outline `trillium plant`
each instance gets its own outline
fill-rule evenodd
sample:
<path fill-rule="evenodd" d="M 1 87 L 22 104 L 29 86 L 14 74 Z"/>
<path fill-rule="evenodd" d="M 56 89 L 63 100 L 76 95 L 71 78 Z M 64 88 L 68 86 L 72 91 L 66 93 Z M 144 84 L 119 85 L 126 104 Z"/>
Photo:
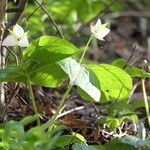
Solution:
<path fill-rule="evenodd" d="M 1 44 L 4 46 L 15 46 L 17 45 L 21 47 L 27 47 L 29 44 L 27 36 L 27 32 L 25 33 L 23 28 L 17 24 L 13 27 L 13 31 L 10 31 L 11 35 L 10 35 L 4 39 L 3 43 Z"/>
<path fill-rule="evenodd" d="M 67 40 L 52 36 L 45 35 L 40 37 L 29 43 L 28 41 L 27 34 L 22 27 L 17 24 L 14 26 L 13 31 L 10 31 L 10 35 L 4 39 L 2 45 L 8 47 L 17 45 L 21 47 L 28 47 L 22 51 L 22 55 L 23 59 L 19 65 L 15 66 L 9 66 L 4 69 L 0 69 L 0 82 L 20 82 L 28 84 L 31 102 L 33 106 L 34 111 L 38 116 L 38 112 L 34 98 L 34 94 L 32 89 L 32 85 L 40 85 L 45 87 L 54 88 L 59 87 L 66 79 L 70 78 L 70 83 L 54 115 L 51 119 L 47 124 L 50 132 L 60 112 L 64 105 L 66 99 L 71 91 L 73 86 L 77 87 L 77 91 L 80 96 L 85 100 L 94 102 L 99 103 L 104 103 L 109 101 L 122 100 L 127 100 L 130 94 L 132 87 L 131 71 L 129 69 L 125 71 L 124 68 L 120 67 L 117 62 L 111 65 L 107 64 L 83 64 L 82 62 L 84 58 L 86 52 L 93 37 L 97 38 L 99 40 L 104 41 L 105 36 L 111 31 L 106 27 L 108 24 L 102 24 L 99 18 L 94 26 L 91 26 L 91 35 L 86 45 L 84 51 L 78 48 Z M 83 53 L 78 63 L 72 56 L 79 53 Z M 150 75 L 144 71 L 143 73 L 145 77 L 149 77 Z M 38 119 L 38 124 L 40 124 L 40 119 Z"/>
<path fill-rule="evenodd" d="M 92 24 L 91 27 L 91 31 L 94 36 L 95 37 L 100 40 L 104 41 L 104 37 L 110 32 L 110 29 L 106 28 L 107 24 L 108 23 L 102 24 L 100 19 L 98 19 L 98 20 L 94 26 Z"/>

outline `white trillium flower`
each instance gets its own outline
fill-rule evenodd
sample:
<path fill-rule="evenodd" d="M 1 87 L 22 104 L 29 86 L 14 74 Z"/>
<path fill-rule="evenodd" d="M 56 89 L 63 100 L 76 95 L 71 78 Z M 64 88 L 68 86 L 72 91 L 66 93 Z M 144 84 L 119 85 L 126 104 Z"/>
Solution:
<path fill-rule="evenodd" d="M 19 45 L 21 47 L 27 47 L 29 44 L 27 36 L 27 32 L 25 33 L 22 27 L 17 24 L 13 27 L 13 31 L 9 31 L 11 32 L 11 35 L 10 35 L 4 39 L 3 43 L 1 44 L 4 46 L 12 46 Z"/>
<path fill-rule="evenodd" d="M 91 25 L 91 31 L 94 36 L 98 39 L 104 41 L 104 39 L 103 39 L 110 31 L 110 29 L 106 28 L 107 24 L 108 23 L 102 24 L 100 19 L 98 19 L 98 20 L 94 26 Z"/>

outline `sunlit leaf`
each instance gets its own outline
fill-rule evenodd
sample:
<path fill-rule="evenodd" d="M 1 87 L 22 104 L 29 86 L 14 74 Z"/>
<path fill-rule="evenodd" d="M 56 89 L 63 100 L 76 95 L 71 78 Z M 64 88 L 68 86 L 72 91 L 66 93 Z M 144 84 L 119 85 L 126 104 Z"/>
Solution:
<path fill-rule="evenodd" d="M 74 59 L 70 58 L 66 58 L 68 59 L 65 59 L 59 62 L 59 63 L 62 68 L 68 75 L 70 79 L 70 85 L 75 85 L 79 87 L 84 91 L 92 98 L 97 102 L 99 101 L 100 97 L 100 92 L 98 88 L 92 83 L 93 78 L 94 80 L 94 75 L 92 71 L 89 69 L 77 63 Z"/>
<path fill-rule="evenodd" d="M 94 72 L 97 77 L 99 81 L 99 89 L 101 90 L 102 94 L 101 98 L 101 102 L 104 102 L 119 99 L 128 99 L 129 96 L 132 88 L 132 80 L 130 76 L 123 70 L 119 68 L 112 65 L 104 64 L 97 65 L 91 64 L 92 65 L 87 65 L 88 69 L 89 68 Z"/>

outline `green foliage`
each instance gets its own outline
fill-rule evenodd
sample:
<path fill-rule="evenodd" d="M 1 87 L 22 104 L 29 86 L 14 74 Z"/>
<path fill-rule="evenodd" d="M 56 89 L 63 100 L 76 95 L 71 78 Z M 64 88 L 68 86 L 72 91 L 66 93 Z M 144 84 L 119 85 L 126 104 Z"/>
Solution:
<path fill-rule="evenodd" d="M 138 121 L 138 117 L 137 115 L 132 108 L 128 103 L 126 100 L 121 100 L 123 101 L 116 101 L 111 104 L 107 107 L 102 107 L 104 108 L 100 111 L 103 111 L 106 115 L 107 116 L 99 117 L 100 118 L 96 121 L 98 124 L 102 124 L 106 123 L 107 127 L 112 129 L 113 130 L 119 127 L 120 127 L 121 123 L 126 120 L 132 121 L 133 123 L 137 123 Z"/>
<path fill-rule="evenodd" d="M 63 39 L 58 38 L 53 36 L 43 36 L 39 38 L 31 43 L 28 48 L 25 49 L 23 53 L 23 57 L 25 61 L 28 60 L 32 60 L 36 62 L 38 62 L 39 65 L 45 66 L 58 61 L 60 60 L 68 57 L 81 51 L 79 49 L 69 42 Z"/>
<path fill-rule="evenodd" d="M 106 6 L 110 4 L 113 0 L 63 0 L 44 0 L 44 5 L 43 5 L 46 9 L 47 11 L 57 23 L 59 28 L 63 30 L 63 34 L 67 37 L 68 37 L 78 30 L 79 26 L 87 22 L 94 17 L 98 15 L 99 12 L 103 10 Z M 21 23 L 24 23 L 30 32 L 31 37 L 36 37 L 42 34 L 51 34 L 56 35 L 56 30 L 54 26 L 51 23 L 46 14 L 44 14 L 42 10 L 40 8 L 28 19 L 27 19 L 33 12 L 37 7 L 38 6 L 33 3 L 29 3 L 25 10 L 25 19 L 22 19 Z M 117 2 L 116 2 L 108 9 L 111 11 L 119 11 L 123 10 L 123 7 L 121 3 Z"/>
<path fill-rule="evenodd" d="M 122 144 L 123 143 L 126 143 L 130 145 L 132 145 L 136 147 L 142 147 L 148 145 L 150 145 L 150 138 L 144 139 L 144 140 L 139 138 L 135 136 L 129 135 L 126 136 L 121 139 Z"/>
<path fill-rule="evenodd" d="M 127 99 L 129 97 L 132 87 L 132 81 L 129 75 L 123 70 L 119 68 L 112 65 L 105 64 L 101 64 L 99 65 L 87 65 L 87 67 L 91 69 L 95 74 L 97 77 L 99 81 L 99 89 L 100 89 L 102 93 L 101 97 L 101 101 L 99 102 L 105 102 L 113 100 L 122 99 Z M 125 81 L 127 82 L 124 82 Z"/>
<path fill-rule="evenodd" d="M 78 136 L 74 135 L 63 135 L 59 137 L 58 137 L 55 143 L 57 144 L 54 146 L 64 148 L 66 146 L 70 145 L 71 144 L 80 143 L 84 143 L 83 139 L 82 141 L 80 137 L 79 139 Z M 79 135 L 78 132 L 77 135 Z M 81 134 L 80 136 L 82 136 Z"/>
<path fill-rule="evenodd" d="M 143 101 L 137 101 L 130 105 L 126 102 L 129 96 L 132 88 L 132 81 L 131 77 L 150 78 L 150 73 L 128 64 L 126 60 L 122 59 L 115 60 L 111 65 L 106 64 L 90 65 L 85 65 L 77 63 L 78 62 L 70 57 L 82 51 L 71 43 L 63 39 L 53 36 L 47 36 L 45 35 L 31 42 L 28 48 L 23 51 L 23 57 L 18 66 L 10 65 L 4 69 L 0 69 L 0 82 L 21 82 L 25 83 L 28 81 L 33 84 L 48 87 L 59 87 L 65 79 L 70 78 L 70 86 L 77 86 L 78 94 L 86 100 L 105 103 L 109 102 L 109 109 L 104 106 L 102 110 L 106 116 L 103 116 L 99 123 L 106 123 L 107 127 L 113 129 L 113 130 L 119 127 L 124 120 L 127 119 L 136 123 L 138 118 L 134 111 L 138 108 L 144 106 Z M 46 150 L 53 149 L 65 149 L 72 145 L 72 150 L 111 150 L 112 148 L 116 150 L 132 150 L 136 147 L 142 147 L 150 145 L 150 138 L 144 139 L 133 136 L 126 136 L 119 140 L 113 140 L 109 143 L 104 145 L 87 145 L 84 137 L 78 133 L 74 133 L 62 135 L 60 131 L 62 128 L 56 125 L 54 127 L 55 120 L 51 123 L 50 121 L 40 126 L 33 127 L 27 130 L 25 127 L 30 123 L 39 119 L 39 115 L 32 116 L 28 116 L 19 122 L 15 121 L 9 121 L 2 126 L 0 130 L 0 149 L 9 150 L 22 150 L 26 149 L 33 150 L 33 149 L 38 150 L 42 149 Z M 43 5 L 51 16 L 58 24 L 58 28 L 63 29 L 65 36 L 69 36 L 73 33 L 78 30 L 82 23 L 86 23 L 100 13 L 106 5 L 109 5 L 113 0 L 55 0 L 45 0 Z M 49 23 L 49 19 L 47 15 L 42 12 L 41 7 L 31 15 L 32 19 L 22 19 L 22 23 L 26 23 L 26 25 L 32 38 L 44 34 L 55 34 L 56 29 L 53 25 Z M 37 6 L 32 1 L 25 10 L 25 16 L 27 16 L 33 12 Z M 108 9 L 111 10 L 115 10 L 119 11 L 123 9 L 121 3 L 117 2 Z M 50 132 L 48 131 L 49 125 L 54 128 Z"/>
<path fill-rule="evenodd" d="M 135 67 L 127 63 L 128 62 L 124 59 L 120 58 L 121 59 L 118 59 L 112 62 L 112 65 L 116 66 L 122 69 L 126 69 L 124 70 L 132 77 L 137 77 L 146 78 L 150 78 L 150 72 L 147 72 L 142 69 Z"/>
<path fill-rule="evenodd" d="M 7 67 L 4 69 L 0 69 L 0 81 L 21 82 L 26 82 L 28 78 L 29 78 L 32 83 L 48 87 L 57 87 L 63 82 L 66 77 L 66 75 L 63 71 L 55 62 L 70 56 L 79 52 L 80 52 L 80 50 L 70 43 L 65 40 L 56 37 L 48 36 L 43 36 L 38 39 L 32 42 L 28 48 L 24 50 L 24 54 L 23 56 L 24 62 L 17 66 Z"/>
<path fill-rule="evenodd" d="M 133 103 L 132 102 L 130 106 L 129 106 L 131 111 L 134 111 L 139 108 L 144 108 L 145 106 L 144 100 L 142 99 L 136 99 Z M 148 103 L 150 107 L 150 102 L 148 102 Z"/>
<path fill-rule="evenodd" d="M 62 148 L 66 148 L 64 147 L 73 143 L 81 143 L 85 142 L 85 140 L 83 136 L 77 133 L 73 133 L 72 135 L 60 135 L 60 130 L 63 128 L 58 126 L 54 128 L 52 132 L 50 134 L 46 131 L 43 130 L 43 126 L 46 124 L 44 124 L 41 126 L 34 127 L 31 129 L 27 131 L 25 131 L 24 126 L 34 121 L 38 118 L 37 117 L 36 115 L 32 116 L 29 116 L 25 118 L 19 122 L 15 121 L 9 121 L 6 123 L 4 125 L 3 129 L 1 129 L 1 133 L 0 138 L 1 142 L 0 143 L 0 149 L 7 150 L 23 150 L 27 149 L 32 150 L 38 150 L 42 149 L 46 150 L 53 149 Z"/>
<path fill-rule="evenodd" d="M 113 140 L 109 143 L 105 145 L 105 149 L 108 150 L 112 150 L 112 148 L 115 150 L 121 150 L 119 149 L 124 150 L 135 150 L 134 147 L 126 143 L 123 143 L 116 139 Z"/>
<path fill-rule="evenodd" d="M 123 143 L 116 139 L 115 139 L 110 142 L 102 146 L 103 145 L 94 145 L 80 144 L 74 144 L 72 147 L 73 150 L 80 150 L 78 149 L 83 150 L 113 150 L 111 149 L 116 150 L 121 150 L 119 149 L 124 150 L 135 150 L 134 147 L 126 143 Z"/>

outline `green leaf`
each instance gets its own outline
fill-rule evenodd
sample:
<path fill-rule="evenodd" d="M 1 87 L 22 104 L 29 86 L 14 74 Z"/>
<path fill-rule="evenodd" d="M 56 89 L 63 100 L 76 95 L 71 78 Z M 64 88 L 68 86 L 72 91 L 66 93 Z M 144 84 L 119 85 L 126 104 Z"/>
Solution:
<path fill-rule="evenodd" d="M 116 66 L 122 69 L 126 69 L 125 68 L 127 64 L 127 61 L 125 59 L 121 58 L 115 60 L 110 64 Z"/>
<path fill-rule="evenodd" d="M 71 144 L 78 143 L 82 143 L 82 141 L 77 137 L 73 135 L 63 135 L 59 137 L 58 137 L 56 141 L 56 146 L 59 147 L 63 147 Z"/>
<path fill-rule="evenodd" d="M 99 102 L 100 98 L 100 92 L 99 90 L 92 82 L 94 75 L 92 71 L 90 69 L 86 68 L 78 63 L 73 59 L 72 58 L 68 58 L 66 59 L 65 59 L 59 62 L 59 64 L 64 71 L 69 75 L 70 81 L 70 85 L 75 85 L 79 87 L 84 91 L 92 98 L 97 102 Z"/>
<path fill-rule="evenodd" d="M 126 68 L 126 72 L 132 77 L 137 77 L 146 78 L 150 78 L 150 73 L 138 68 L 129 66 L 129 67 Z"/>
<path fill-rule="evenodd" d="M 32 83 L 35 84 L 47 87 L 57 87 L 67 78 L 66 73 L 62 70 L 58 64 L 55 64 L 55 62 L 70 56 L 77 53 L 81 51 L 76 47 L 72 44 L 66 40 L 51 36 L 43 36 L 31 43 L 28 48 L 25 51 L 24 49 L 23 58 L 24 59 L 23 63 L 18 66 L 16 66 L 0 70 L 0 81 L 21 82 L 26 82 L 28 78 L 29 78 Z"/>
<path fill-rule="evenodd" d="M 107 111 L 109 116 L 115 117 L 119 118 L 117 119 L 123 118 L 123 120 L 126 119 L 128 119 L 134 122 L 137 122 L 138 121 L 138 117 L 137 117 L 136 113 L 130 110 L 130 106 L 126 100 L 121 100 L 123 101 L 118 101 L 112 104 L 111 107 L 109 107 Z"/>
<path fill-rule="evenodd" d="M 20 66 L 15 66 L 7 67 L 3 69 L 0 69 L 0 82 L 5 82 L 3 81 L 10 82 L 26 82 L 27 79 L 25 74 L 22 68 L 22 65 L 18 65 Z"/>
<path fill-rule="evenodd" d="M 118 99 L 119 100 L 123 99 L 127 99 L 129 96 L 132 89 L 132 80 L 130 76 L 123 70 L 115 66 L 106 64 L 95 65 L 91 64 L 86 66 L 91 69 L 94 72 L 97 77 L 99 81 L 99 89 L 100 89 L 102 94 L 101 97 L 101 102 L 105 102 Z"/>
<path fill-rule="evenodd" d="M 81 51 L 75 46 L 71 43 L 63 39 L 57 37 L 51 36 L 43 36 L 41 37 L 30 44 L 29 47 L 24 50 L 23 55 L 24 60 L 33 60 L 37 62 L 38 62 L 39 65 L 44 66 L 49 64 L 52 63 L 56 62 L 60 60 L 68 57 L 77 53 Z"/>
<path fill-rule="evenodd" d="M 32 71 L 29 76 L 32 83 L 43 86 L 48 87 L 52 87 L 54 88 L 60 86 L 62 83 L 67 77 L 66 73 L 64 73 L 64 72 L 58 65 L 54 63 L 55 64 L 50 64 L 46 66 L 42 67 L 40 67 Z"/>
<path fill-rule="evenodd" d="M 125 70 L 131 77 L 139 77 L 150 78 L 150 72 L 147 72 L 139 68 L 135 67 L 131 66 L 133 65 L 127 64 L 127 61 L 124 59 L 120 58 L 112 62 L 112 66 L 113 65 Z"/>
<path fill-rule="evenodd" d="M 135 100 L 134 100 L 132 104 L 129 106 L 131 111 L 135 111 L 136 109 L 144 107 L 143 108 L 145 107 L 145 103 L 143 99 L 137 99 Z M 148 101 L 148 105 L 150 106 L 150 101 Z"/>
<path fill-rule="evenodd" d="M 122 122 L 124 118 L 118 118 L 120 119 L 117 118 L 108 116 L 106 119 L 106 123 L 107 127 L 113 129 L 113 130 L 119 127 Z"/>
<path fill-rule="evenodd" d="M 128 145 L 130 144 L 122 143 L 117 139 L 112 139 L 114 140 L 110 140 L 112 141 L 104 145 L 106 149 L 107 150 L 113 150 L 111 149 L 116 150 L 135 150 L 134 146 Z"/>
<path fill-rule="evenodd" d="M 17 66 L 9 67 L 8 67 L 4 69 L 0 69 L 0 82 L 21 82 L 26 83 L 27 81 L 28 76 L 33 84 L 35 84 L 47 87 L 56 87 L 60 86 L 61 83 L 65 80 L 67 76 L 64 72 L 58 65 L 54 63 L 55 64 L 51 64 L 41 67 L 43 66 L 38 66 L 38 64 L 34 62 L 34 63 L 35 64 L 31 63 L 28 65 L 27 66 L 25 62 L 22 64 Z M 60 75 L 61 73 L 61 77 Z M 37 67 L 34 67 L 35 66 Z"/>
<path fill-rule="evenodd" d="M 85 137 L 80 134 L 76 132 L 72 132 L 72 135 L 77 138 L 81 141 L 85 143 L 86 141 L 86 139 L 84 138 Z"/>
<path fill-rule="evenodd" d="M 9 144 L 6 142 L 0 142 L 0 149 L 3 148 L 2 150 L 9 150 Z"/>

